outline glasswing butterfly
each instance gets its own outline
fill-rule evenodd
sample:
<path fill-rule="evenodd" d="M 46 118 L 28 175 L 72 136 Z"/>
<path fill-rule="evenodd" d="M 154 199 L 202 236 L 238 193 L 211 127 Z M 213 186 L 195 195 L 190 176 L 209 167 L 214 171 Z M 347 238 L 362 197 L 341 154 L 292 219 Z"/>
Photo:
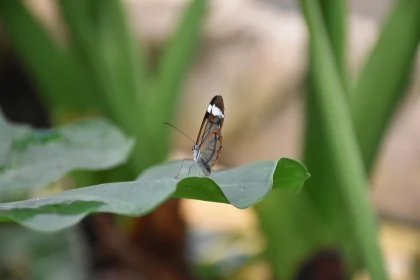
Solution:
<path fill-rule="evenodd" d="M 209 176 L 211 173 L 211 167 L 213 167 L 219 158 L 222 147 L 222 136 L 221 131 L 225 117 L 224 110 L 224 103 L 221 95 L 216 95 L 211 100 L 208 106 L 201 125 L 197 138 L 195 142 L 183 132 L 174 126 L 168 123 L 164 123 L 176 129 L 194 143 L 192 147 L 194 164 L 189 167 L 189 174 L 192 166 L 198 164 L 205 176 Z M 175 178 L 179 178 L 185 158 L 182 162 L 180 171 Z"/>

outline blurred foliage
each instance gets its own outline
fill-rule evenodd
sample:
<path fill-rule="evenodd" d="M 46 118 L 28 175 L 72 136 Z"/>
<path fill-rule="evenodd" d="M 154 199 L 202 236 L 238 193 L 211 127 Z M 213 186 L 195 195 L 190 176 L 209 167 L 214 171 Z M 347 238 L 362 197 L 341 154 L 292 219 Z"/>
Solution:
<path fill-rule="evenodd" d="M 335 248 L 345 256 L 348 274 L 360 267 L 367 267 L 373 279 L 387 279 L 377 243 L 376 222 L 368 198 L 367 180 L 385 132 L 406 86 L 420 37 L 420 3 L 416 0 L 400 0 L 395 3 L 381 29 L 380 35 L 356 81 L 350 81 L 346 63 L 348 2 L 344 0 L 300 0 L 301 7 L 310 33 L 310 67 L 308 77 L 307 123 L 304 159 L 313 176 L 306 187 L 298 195 L 273 193 L 262 203 L 256 207 L 261 227 L 267 239 L 266 257 L 271 263 L 275 276 L 279 279 L 292 279 L 303 261 L 324 248 Z M 165 46 L 155 67 L 151 67 L 147 52 L 143 45 L 137 45 L 128 28 L 121 3 L 116 0 L 56 1 L 68 29 L 69 41 L 63 45 L 56 43 L 28 11 L 22 1 L 0 0 L 0 18 L 17 51 L 31 72 L 43 98 L 48 103 L 54 123 L 87 114 L 103 114 L 111 118 L 129 135 L 138 139 L 128 166 L 107 173 L 108 180 L 131 179 L 149 166 L 163 161 L 168 151 L 169 130 L 160 123 L 170 120 L 174 114 L 182 81 L 193 58 L 207 0 L 192 0 L 171 39 Z M 85 176 L 84 184 L 96 184 L 105 177 Z M 0 155 L 4 152 L 9 140 L 0 136 Z"/>
<path fill-rule="evenodd" d="M 205 5 L 205 0 L 193 0 L 187 8 L 178 27 L 164 48 L 157 69 L 149 69 L 146 50 L 137 45 L 127 26 L 122 4 L 117 0 L 91 1 L 58 1 L 59 7 L 69 31 L 69 43 L 63 46 L 54 41 L 27 10 L 22 1 L 14 1 L 0 0 L 0 17 L 18 53 L 24 60 L 40 88 L 40 92 L 48 104 L 55 122 L 66 118 L 66 115 L 83 114 L 92 110 L 98 110 L 109 117 L 125 130 L 128 135 L 135 137 L 137 141 L 130 164 L 132 178 L 142 170 L 151 165 L 161 162 L 168 152 L 169 130 L 161 123 L 173 118 L 182 81 L 194 56 Z"/>
<path fill-rule="evenodd" d="M 49 109 L 53 125 L 90 115 L 104 115 L 123 129 L 126 134 L 136 138 L 136 143 L 131 157 L 125 166 L 99 173 L 78 172 L 74 174 L 79 186 L 93 185 L 107 181 L 123 181 L 132 180 L 143 170 L 164 160 L 169 149 L 170 131 L 162 122 L 171 120 L 177 107 L 177 102 L 181 85 L 190 64 L 193 60 L 198 41 L 206 0 L 193 0 L 188 4 L 179 24 L 172 32 L 172 36 L 165 45 L 156 66 L 149 63 L 147 51 L 143 45 L 137 43 L 128 26 L 121 1 L 117 0 L 55 1 L 64 24 L 67 38 L 62 42 L 57 42 L 27 8 L 24 1 L 16 1 L 0 0 L 0 17 L 1 23 L 13 45 L 14 50 L 20 57 L 31 74 L 38 91 Z M 4 151 L 1 145 L 0 153 Z"/>
<path fill-rule="evenodd" d="M 0 225 L 0 279 L 36 279 L 53 280 L 57 279 L 70 280 L 77 279 L 84 280 L 92 279 L 89 275 L 89 256 L 85 249 L 83 239 L 80 233 L 77 229 L 70 229 L 57 233 L 45 234 L 37 233 L 19 226 L 8 226 Z"/>
<path fill-rule="evenodd" d="M 352 89 L 349 104 L 354 123 L 355 129 L 367 171 L 371 170 L 382 139 L 386 132 L 386 128 L 391 119 L 396 108 L 404 93 L 411 74 L 420 38 L 420 2 L 413 0 L 401 0 L 396 3 L 383 24 L 381 31 L 376 43 L 366 61 Z"/>
<path fill-rule="evenodd" d="M 309 77 L 307 105 L 307 123 L 305 153 L 305 162 L 313 175 L 299 196 L 287 198 L 274 195 L 270 197 L 257 207 L 261 225 L 268 239 L 267 253 L 278 279 L 290 279 L 305 259 L 318 252 L 331 247 L 339 250 L 347 259 L 347 274 L 364 265 L 369 271 L 372 279 L 386 279 L 386 273 L 383 265 L 377 240 L 376 223 L 373 218 L 374 214 L 370 206 L 366 175 L 370 170 L 389 122 L 407 83 L 420 37 L 420 5 L 418 1 L 408 0 L 398 1 L 390 12 L 372 52 L 354 85 L 348 85 L 347 69 L 345 62 L 347 5 L 346 1 L 331 1 L 327 0 L 311 1 L 302 0 L 301 5 L 309 29 L 311 62 Z"/>
<path fill-rule="evenodd" d="M 125 162 L 132 148 L 134 141 L 125 137 L 120 130 L 106 120 L 99 118 L 82 120 L 67 125 L 52 129 L 34 129 L 27 125 L 6 123 L 0 113 L 0 123 L 4 124 L 0 129 L 1 137 L 10 136 L 10 141 L 4 141 L 6 149 L 2 153 L 0 168 L 0 202 L 5 202 L 8 198 L 19 192 L 25 194 L 20 199 L 25 198 L 34 190 L 52 183 L 73 170 L 102 170 L 114 167 Z"/>

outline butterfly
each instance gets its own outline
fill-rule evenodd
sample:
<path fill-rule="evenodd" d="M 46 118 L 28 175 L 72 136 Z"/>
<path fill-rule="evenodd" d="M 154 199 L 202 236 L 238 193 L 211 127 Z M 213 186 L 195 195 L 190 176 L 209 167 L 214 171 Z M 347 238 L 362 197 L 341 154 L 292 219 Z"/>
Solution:
<path fill-rule="evenodd" d="M 204 115 L 197 138 L 195 142 L 183 132 L 174 126 L 168 123 L 163 123 L 173 127 L 183 134 L 194 143 L 192 147 L 193 157 L 194 164 L 189 168 L 189 174 L 192 167 L 196 164 L 200 167 L 204 175 L 209 176 L 211 173 L 211 167 L 213 167 L 219 158 L 222 147 L 222 135 L 221 130 L 223 126 L 225 116 L 223 99 L 221 95 L 216 95 L 211 100 Z M 181 169 L 175 178 L 178 178 L 181 172 L 184 161 L 183 159 L 181 166 Z"/>

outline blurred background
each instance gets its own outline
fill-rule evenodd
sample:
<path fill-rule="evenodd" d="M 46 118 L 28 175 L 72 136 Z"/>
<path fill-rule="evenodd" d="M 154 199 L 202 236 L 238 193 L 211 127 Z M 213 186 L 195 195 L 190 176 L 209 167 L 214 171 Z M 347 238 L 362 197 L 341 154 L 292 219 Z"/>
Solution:
<path fill-rule="evenodd" d="M 310 50 L 311 40 L 308 33 L 311 23 L 302 12 L 310 5 L 305 1 L 279 0 L 120 0 L 0 0 L 0 106 L 7 119 L 46 128 L 89 116 L 104 114 L 138 142 L 128 163 L 112 170 L 97 172 L 74 172 L 57 183 L 56 191 L 106 182 L 132 180 L 147 167 L 169 160 L 192 157 L 190 143 L 180 134 L 162 125 L 163 121 L 173 123 L 194 139 L 209 101 L 216 93 L 223 96 L 226 110 L 223 151 L 216 169 L 234 167 L 251 161 L 292 157 L 304 161 L 313 176 L 300 193 L 291 195 L 270 194 L 268 198 L 251 209 L 239 210 L 229 205 L 189 200 L 170 199 L 153 212 L 139 219 L 100 214 L 87 217 L 78 226 L 53 234 L 41 234 L 8 224 L 0 226 L 0 279 L 148 279 L 153 280 L 212 279 L 371 279 L 351 231 L 353 224 L 342 204 L 347 200 L 336 183 L 327 152 L 328 139 L 323 137 L 321 118 L 311 118 L 311 108 L 322 108 L 318 101 L 307 97 L 316 89 L 310 81 L 316 70 Z M 318 0 L 325 19 L 325 24 L 345 87 L 361 96 L 361 107 L 353 106 L 350 111 L 365 117 L 352 125 L 360 137 L 369 134 L 358 130 L 358 124 L 375 120 L 377 129 L 365 168 L 370 187 L 367 193 L 378 221 L 378 238 L 385 268 L 392 280 L 420 279 L 420 97 L 419 61 L 417 46 L 420 35 L 420 8 L 416 1 L 403 0 L 339 1 Z"/>

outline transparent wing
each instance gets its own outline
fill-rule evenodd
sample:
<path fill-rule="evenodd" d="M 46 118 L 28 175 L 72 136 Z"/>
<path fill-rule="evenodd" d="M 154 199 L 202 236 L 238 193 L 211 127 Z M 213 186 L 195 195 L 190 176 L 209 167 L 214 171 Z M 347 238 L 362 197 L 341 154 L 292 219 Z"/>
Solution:
<path fill-rule="evenodd" d="M 216 95 L 210 102 L 209 106 L 203 119 L 197 139 L 196 144 L 200 149 L 200 156 L 198 160 L 198 163 L 202 170 L 205 175 L 209 176 L 211 172 L 211 167 L 214 166 L 219 157 L 220 152 L 222 147 L 222 139 L 221 130 L 223 125 L 224 119 L 224 105 L 222 96 Z"/>
<path fill-rule="evenodd" d="M 207 120 L 204 128 L 202 136 L 200 138 L 200 143 L 198 144 L 201 148 L 204 145 L 203 149 L 204 148 L 206 147 L 204 143 L 209 136 L 216 131 L 220 131 L 221 127 L 220 126 L 220 122 L 212 122 L 209 120 Z"/>
<path fill-rule="evenodd" d="M 198 165 L 199 165 L 201 169 L 204 174 L 204 175 L 209 176 L 211 173 L 211 167 L 205 162 L 203 162 L 205 161 L 201 159 L 198 161 Z"/>
<path fill-rule="evenodd" d="M 205 114 L 197 137 L 196 144 L 200 146 L 203 141 L 215 130 L 221 131 L 224 121 L 224 104 L 222 96 L 218 95 L 211 100 L 208 108 Z M 213 115 L 215 110 L 216 115 Z"/>
<path fill-rule="evenodd" d="M 202 143 L 201 148 L 200 161 L 204 162 L 210 167 L 214 166 L 219 157 L 220 151 L 221 153 L 222 143 L 222 137 L 220 131 L 221 130 L 215 130 L 207 136 Z"/>

